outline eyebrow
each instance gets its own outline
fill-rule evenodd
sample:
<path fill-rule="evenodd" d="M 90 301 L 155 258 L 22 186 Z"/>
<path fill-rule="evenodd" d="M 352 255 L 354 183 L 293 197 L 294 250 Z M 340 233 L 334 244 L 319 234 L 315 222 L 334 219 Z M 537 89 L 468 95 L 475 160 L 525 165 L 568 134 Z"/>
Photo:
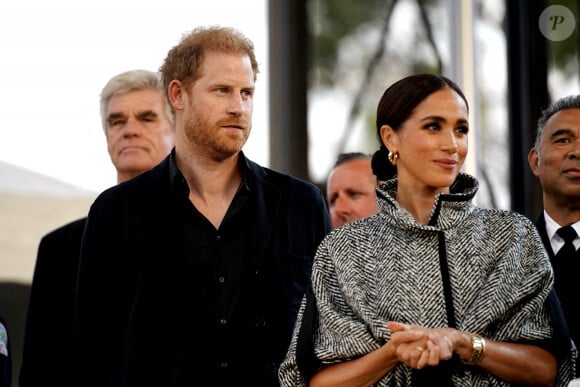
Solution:
<path fill-rule="evenodd" d="M 220 88 L 229 89 L 227 90 L 235 89 L 237 86 L 232 85 L 227 83 L 223 83 L 217 82 L 213 84 L 209 84 L 208 87 L 210 89 L 216 89 Z M 255 92 L 255 85 L 249 85 L 245 86 L 239 87 L 241 90 Z"/>
<path fill-rule="evenodd" d="M 141 118 L 148 117 L 156 117 L 159 115 L 154 111 L 150 110 L 146 110 L 137 113 L 137 117 Z"/>
<path fill-rule="evenodd" d="M 573 136 L 575 135 L 573 130 L 569 128 L 560 128 L 553 132 L 549 137 L 550 139 L 563 135 L 568 135 Z"/>
<path fill-rule="evenodd" d="M 438 122 L 447 122 L 447 121 L 444 117 L 438 116 L 426 116 L 419 121 L 421 122 L 431 120 Z M 468 124 L 468 120 L 461 118 L 456 121 L 456 123 L 467 124 Z"/>
<path fill-rule="evenodd" d="M 113 120 L 121 118 L 125 118 L 126 116 L 125 114 L 118 112 L 114 113 L 112 113 L 108 115 L 107 119 L 107 123 L 111 123 Z"/>
<path fill-rule="evenodd" d="M 141 119 L 144 118 L 148 117 L 152 117 L 154 118 L 158 116 L 158 115 L 155 111 L 151 110 L 146 110 L 144 111 L 138 112 L 136 116 Z M 125 118 L 128 116 L 123 113 L 119 112 L 114 112 L 116 113 L 111 113 L 107 118 L 107 122 L 110 123 L 116 119 Z"/>

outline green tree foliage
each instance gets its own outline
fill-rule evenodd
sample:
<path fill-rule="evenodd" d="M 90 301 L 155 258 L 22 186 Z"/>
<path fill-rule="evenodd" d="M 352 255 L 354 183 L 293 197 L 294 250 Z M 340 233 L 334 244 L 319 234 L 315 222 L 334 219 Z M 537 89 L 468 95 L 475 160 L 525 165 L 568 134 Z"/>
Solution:
<path fill-rule="evenodd" d="M 385 6 L 388 1 L 382 0 L 308 0 L 309 30 L 311 45 L 311 51 L 309 57 L 310 76 L 316 71 L 318 81 L 322 84 L 333 84 L 337 60 L 337 48 L 340 40 L 349 35 L 363 23 L 379 23 L 384 11 Z"/>

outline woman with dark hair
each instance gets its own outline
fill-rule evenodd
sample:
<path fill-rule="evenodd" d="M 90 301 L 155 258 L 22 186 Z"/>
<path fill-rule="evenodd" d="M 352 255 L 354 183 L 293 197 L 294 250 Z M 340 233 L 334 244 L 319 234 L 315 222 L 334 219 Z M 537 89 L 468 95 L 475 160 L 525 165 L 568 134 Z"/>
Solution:
<path fill-rule="evenodd" d="M 386 90 L 378 106 L 376 126 L 381 145 L 374 157 L 374 172 L 380 180 L 385 178 L 380 166 L 386 163 L 396 167 L 397 178 L 381 184 L 377 190 L 379 214 L 347 224 L 328 235 L 318 248 L 311 280 L 311 288 L 303 301 L 290 348 L 279 372 L 282 386 L 455 386 L 566 385 L 572 377 L 572 363 L 575 353 L 552 288 L 553 276 L 550 264 L 534 226 L 528 219 L 514 212 L 478 208 L 471 203 L 479 185 L 475 178 L 460 172 L 468 147 L 468 103 L 460 88 L 450 80 L 442 76 L 419 74 L 402 79 Z"/>

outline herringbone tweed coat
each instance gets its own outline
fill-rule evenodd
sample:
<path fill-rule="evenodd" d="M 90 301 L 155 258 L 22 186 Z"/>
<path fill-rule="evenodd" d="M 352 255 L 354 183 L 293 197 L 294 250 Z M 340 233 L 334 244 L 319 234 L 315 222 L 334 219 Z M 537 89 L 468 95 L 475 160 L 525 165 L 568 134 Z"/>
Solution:
<path fill-rule="evenodd" d="M 312 350 L 320 363 L 329 364 L 359 357 L 379 348 L 389 340 L 391 334 L 386 322 L 395 321 L 429 327 L 453 326 L 460 330 L 476 333 L 493 340 L 546 344 L 553 336 L 553 327 L 547 300 L 553 284 L 553 275 L 549 261 L 533 223 L 517 213 L 479 208 L 470 202 L 479 187 L 476 178 L 460 173 L 449 194 L 441 194 L 436 199 L 428 226 L 420 224 L 396 202 L 396 179 L 383 184 L 377 190 L 380 213 L 369 218 L 354 222 L 335 230 L 324 239 L 316 254 L 311 283 L 316 306 L 314 317 L 309 323 L 303 322 L 306 300 L 302 305 L 290 348 L 279 373 L 282 386 L 302 386 L 306 383 L 300 372 L 296 356 L 297 342 L 310 339 Z M 476 366 L 467 366 L 453 359 L 450 363 L 452 386 L 510 386 Z M 378 386 L 417 386 L 417 372 L 400 363 L 378 382 Z M 571 378 L 571 364 L 568 355 L 560 359 L 560 385 L 566 385 Z M 300 329 L 303 323 L 311 325 L 313 329 Z M 574 349 L 564 348 L 563 352 L 574 354 Z M 568 347 L 569 339 L 565 337 L 563 346 Z M 440 386 L 432 381 L 424 385 Z"/>

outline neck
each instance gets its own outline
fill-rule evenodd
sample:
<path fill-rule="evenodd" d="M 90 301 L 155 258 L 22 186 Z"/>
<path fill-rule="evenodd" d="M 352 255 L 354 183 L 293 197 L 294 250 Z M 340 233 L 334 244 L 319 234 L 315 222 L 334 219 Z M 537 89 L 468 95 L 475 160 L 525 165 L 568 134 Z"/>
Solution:
<path fill-rule="evenodd" d="M 202 198 L 225 194 L 226 192 L 235 191 L 241 181 L 241 173 L 238 168 L 239 154 L 219 162 L 204 159 L 206 158 L 186 156 L 176 154 L 176 163 L 179 169 L 182 173 L 189 187 L 190 193 Z"/>
<path fill-rule="evenodd" d="M 580 221 L 580 200 L 577 198 L 559 201 L 561 202 L 551 200 L 544 195 L 544 209 L 555 222 L 562 226 L 570 225 Z"/>
<path fill-rule="evenodd" d="M 410 212 L 416 221 L 421 224 L 428 224 L 433 206 L 435 201 L 435 196 L 443 190 L 423 189 L 417 187 L 398 184 L 397 191 L 397 195 L 396 199 L 400 206 Z"/>
<path fill-rule="evenodd" d="M 182 173 L 190 189 L 189 199 L 196 208 L 202 214 L 218 229 L 237 191 L 242 180 L 242 174 L 238 167 L 239 153 L 225 160 L 217 162 L 207 160 L 201 156 L 196 157 L 180 155 L 176 151 L 176 162 L 178 167 Z"/>

